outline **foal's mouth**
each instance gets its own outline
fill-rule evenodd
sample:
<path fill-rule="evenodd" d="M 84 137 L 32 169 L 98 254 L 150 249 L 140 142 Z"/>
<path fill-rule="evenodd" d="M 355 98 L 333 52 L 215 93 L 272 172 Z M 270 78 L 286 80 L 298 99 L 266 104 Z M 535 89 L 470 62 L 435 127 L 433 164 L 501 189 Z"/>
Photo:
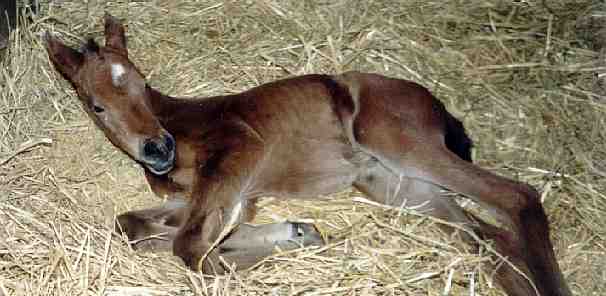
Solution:
<path fill-rule="evenodd" d="M 168 173 L 174 168 L 175 160 L 175 142 L 173 137 L 169 134 L 160 137 L 147 139 L 143 144 L 141 149 L 142 153 L 141 162 L 153 173 L 157 175 L 162 175 Z"/>
<path fill-rule="evenodd" d="M 145 162 L 145 166 L 153 173 L 157 175 L 163 175 L 171 171 L 174 167 L 174 150 L 171 154 L 169 159 L 165 161 L 161 161 Z"/>

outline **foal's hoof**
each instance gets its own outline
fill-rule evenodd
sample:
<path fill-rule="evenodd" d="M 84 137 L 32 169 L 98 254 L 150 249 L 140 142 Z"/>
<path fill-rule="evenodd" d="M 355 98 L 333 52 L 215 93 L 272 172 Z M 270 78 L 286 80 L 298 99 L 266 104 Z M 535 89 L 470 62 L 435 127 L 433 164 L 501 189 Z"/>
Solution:
<path fill-rule="evenodd" d="M 293 236 L 292 241 L 302 246 L 320 246 L 324 245 L 324 241 L 321 234 L 313 224 L 307 223 L 300 223 L 294 222 L 290 224 L 292 224 L 293 230 Z"/>

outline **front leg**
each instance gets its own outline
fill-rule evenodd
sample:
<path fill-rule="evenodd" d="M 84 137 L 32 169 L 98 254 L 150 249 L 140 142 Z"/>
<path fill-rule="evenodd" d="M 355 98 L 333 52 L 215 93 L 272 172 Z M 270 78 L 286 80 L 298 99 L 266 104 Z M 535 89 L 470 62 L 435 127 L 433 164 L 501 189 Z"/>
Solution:
<path fill-rule="evenodd" d="M 224 198 L 203 204 L 197 204 L 192 207 L 193 211 L 185 225 L 180 229 L 174 241 L 173 250 L 176 255 L 182 258 L 187 266 L 194 270 L 200 270 L 206 274 L 222 274 L 230 269 L 224 263 L 231 267 L 235 265 L 237 269 L 245 269 L 254 265 L 273 253 L 277 247 L 282 250 L 291 250 L 306 246 L 314 245 L 318 246 L 324 244 L 321 235 L 312 224 L 287 222 L 253 226 L 240 223 L 252 220 L 255 206 L 253 201 L 237 194 L 227 195 L 218 194 L 212 196 L 235 197 L 234 199 Z M 222 194 L 229 192 L 225 188 Z"/>
<path fill-rule="evenodd" d="M 267 257 L 273 254 L 276 250 L 287 251 L 309 246 L 320 246 L 325 245 L 322 237 L 313 224 L 303 223 L 283 222 L 281 223 L 274 223 L 256 226 L 245 224 L 240 225 L 237 229 L 216 248 L 216 255 L 222 259 L 221 262 L 225 262 L 230 266 L 235 266 L 236 271 L 246 269 L 260 262 Z"/>
<path fill-rule="evenodd" d="M 271 146 L 260 138 L 258 133 L 244 122 L 236 118 L 224 118 L 225 122 L 218 124 L 218 129 L 205 134 L 205 150 L 197 155 L 198 170 L 194 182 L 189 217 L 177 233 L 173 245 L 173 253 L 184 260 L 187 266 L 195 270 L 201 270 L 205 273 L 223 273 L 228 269 L 221 263 L 220 256 L 229 264 L 235 263 L 240 268 L 245 268 L 261 260 L 272 253 L 275 248 L 292 249 L 307 245 L 321 243 L 320 236 L 313 226 L 306 224 L 273 224 L 256 228 L 239 225 L 254 219 L 256 198 L 267 193 L 266 188 L 272 181 L 267 180 L 269 165 L 273 156 Z"/>
<path fill-rule="evenodd" d="M 149 209 L 130 211 L 122 214 L 117 217 L 115 225 L 116 232 L 120 234 L 125 234 L 128 238 L 129 243 L 134 249 L 156 251 L 167 251 L 172 250 L 173 240 L 179 228 L 185 221 L 187 213 L 189 213 L 188 204 L 185 200 L 177 199 L 172 199 L 159 206 Z"/>
<path fill-rule="evenodd" d="M 216 247 L 226 238 L 235 227 L 244 222 L 250 221 L 254 217 L 256 196 L 263 191 L 258 178 L 263 174 L 259 160 L 263 159 L 264 147 L 263 143 L 257 139 L 248 135 L 246 131 L 241 129 L 241 125 L 233 125 L 214 133 L 210 132 L 206 138 L 208 151 L 202 151 L 198 157 L 199 169 L 194 180 L 189 217 L 177 233 L 173 245 L 173 253 L 182 258 L 188 267 L 195 270 L 201 270 L 206 273 L 222 273 L 226 270 L 220 263 Z M 227 135 L 225 131 L 232 132 Z"/>
<path fill-rule="evenodd" d="M 225 272 L 226 268 L 222 265 L 218 259 L 218 253 L 215 247 L 230 234 L 231 230 L 247 219 L 242 216 L 244 208 L 254 207 L 254 204 L 242 199 L 234 193 L 226 191 L 221 192 L 215 191 L 218 195 L 209 196 L 207 195 L 202 196 L 203 201 L 195 200 L 193 202 L 190 215 L 186 222 L 179 230 L 173 243 L 173 253 L 182 258 L 187 266 L 194 270 L 200 270 L 207 274 L 220 274 Z"/>
<path fill-rule="evenodd" d="M 255 226 L 244 224 L 239 226 L 225 238 L 212 254 L 216 260 L 216 255 L 220 256 L 224 262 L 231 266 L 235 265 L 239 269 L 246 269 L 258 263 L 271 254 L 278 248 L 284 251 L 291 250 L 310 245 L 322 245 L 323 241 L 320 234 L 313 225 L 304 223 L 283 222 Z M 149 209 L 127 212 L 117 217 L 116 226 L 116 232 L 127 234 L 129 242 L 134 249 L 152 251 L 168 251 L 173 249 L 173 242 L 180 227 L 188 217 L 189 210 L 187 202 L 182 200 L 170 200 L 161 206 Z M 249 212 L 248 217 L 252 218 Z"/>

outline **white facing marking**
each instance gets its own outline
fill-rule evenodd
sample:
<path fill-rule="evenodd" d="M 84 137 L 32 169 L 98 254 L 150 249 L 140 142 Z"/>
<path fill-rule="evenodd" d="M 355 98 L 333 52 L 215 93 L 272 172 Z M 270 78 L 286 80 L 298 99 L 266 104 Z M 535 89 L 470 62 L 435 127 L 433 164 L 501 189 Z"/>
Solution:
<path fill-rule="evenodd" d="M 111 65 L 111 71 L 112 81 L 115 86 L 120 86 L 122 78 L 122 77 L 125 73 L 126 72 L 124 66 L 120 64 L 116 63 Z"/>

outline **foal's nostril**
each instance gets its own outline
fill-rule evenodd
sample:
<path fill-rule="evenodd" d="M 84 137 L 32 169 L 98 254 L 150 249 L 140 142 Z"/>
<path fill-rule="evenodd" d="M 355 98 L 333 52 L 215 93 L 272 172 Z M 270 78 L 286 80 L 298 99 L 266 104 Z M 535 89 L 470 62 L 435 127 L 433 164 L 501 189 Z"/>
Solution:
<path fill-rule="evenodd" d="M 163 153 L 162 149 L 155 141 L 151 140 L 149 140 L 144 144 L 143 151 L 145 156 L 149 158 L 158 158 L 164 155 L 166 153 Z"/>
<path fill-rule="evenodd" d="M 164 143 L 167 151 L 169 152 L 174 150 L 175 146 L 175 142 L 174 138 L 170 135 L 166 135 L 164 138 Z"/>

